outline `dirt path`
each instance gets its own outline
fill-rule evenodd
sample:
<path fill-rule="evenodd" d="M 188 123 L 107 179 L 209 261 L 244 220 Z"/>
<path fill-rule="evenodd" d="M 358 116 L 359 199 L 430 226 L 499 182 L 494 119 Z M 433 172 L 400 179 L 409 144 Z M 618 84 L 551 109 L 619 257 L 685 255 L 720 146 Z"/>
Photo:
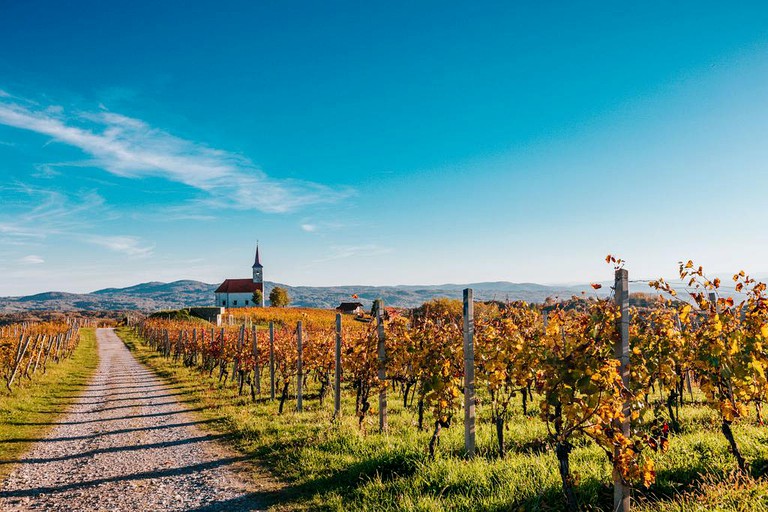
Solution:
<path fill-rule="evenodd" d="M 195 510 L 200 511 L 261 510 L 251 486 L 236 473 L 242 458 L 225 449 L 213 435 L 208 435 L 197 426 L 195 420 L 178 401 L 179 392 L 166 385 L 138 362 L 111 329 L 98 329 L 97 334 L 100 360 L 96 375 L 82 396 L 44 439 L 34 445 L 0 487 L 0 510 L 125 511 Z"/>

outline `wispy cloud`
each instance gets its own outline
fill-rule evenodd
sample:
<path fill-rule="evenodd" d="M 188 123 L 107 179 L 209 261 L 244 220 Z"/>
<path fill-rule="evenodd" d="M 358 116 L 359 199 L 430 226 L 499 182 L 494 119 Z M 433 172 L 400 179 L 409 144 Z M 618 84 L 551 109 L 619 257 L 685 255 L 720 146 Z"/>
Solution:
<path fill-rule="evenodd" d="M 313 263 L 321 263 L 330 261 L 355 257 L 359 258 L 376 256 L 384 254 L 391 253 L 392 249 L 387 247 L 383 247 L 376 244 L 364 244 L 362 245 L 339 245 L 331 246 L 327 252 L 326 256 L 322 258 L 314 260 Z"/>
<path fill-rule="evenodd" d="M 155 223 L 160 222 L 193 221 L 211 221 L 216 219 L 217 217 L 211 209 L 200 209 L 199 205 L 186 203 L 181 205 L 158 207 L 150 211 L 141 211 L 131 212 L 131 218 L 140 221 L 147 221 Z"/>
<path fill-rule="evenodd" d="M 22 244 L 25 239 L 36 239 L 43 238 L 46 234 L 37 229 L 29 228 L 18 223 L 8 222 L 0 222 L 0 239 L 4 244 L 9 243 Z"/>
<path fill-rule="evenodd" d="M 21 243 L 39 241 L 50 235 L 65 234 L 71 235 L 88 229 L 91 223 L 86 219 L 96 216 L 107 219 L 110 215 L 102 197 L 94 191 L 83 191 L 72 197 L 58 191 L 45 189 L 21 183 L 0 186 L 0 196 L 3 200 L 5 208 L 0 211 L 0 243 Z"/>
<path fill-rule="evenodd" d="M 61 164 L 44 163 L 46 164 L 39 164 L 35 166 L 37 173 L 32 174 L 33 177 L 40 178 L 49 178 L 61 175 L 60 171 L 56 170 L 56 166 Z"/>
<path fill-rule="evenodd" d="M 208 201 L 216 206 L 258 210 L 273 213 L 289 212 L 311 204 L 335 202 L 350 195 L 351 190 L 336 190 L 321 184 L 296 180 L 280 180 L 269 177 L 250 160 L 242 156 L 174 136 L 167 132 L 153 127 L 141 120 L 108 111 L 90 112 L 68 112 L 56 105 L 41 106 L 29 101 L 16 98 L 0 90 L 0 124 L 34 132 L 50 137 L 55 141 L 78 148 L 92 158 L 87 163 L 119 176 L 134 178 L 153 176 L 160 177 L 189 186 L 206 193 Z"/>
<path fill-rule="evenodd" d="M 146 257 L 151 255 L 154 249 L 154 246 L 143 245 L 141 238 L 130 236 L 95 236 L 86 237 L 86 241 L 95 245 L 101 246 L 113 251 L 134 257 Z"/>
<path fill-rule="evenodd" d="M 41 257 L 37 255 L 28 255 L 19 259 L 19 262 L 26 265 L 36 265 L 45 263 L 45 260 Z"/>
<path fill-rule="evenodd" d="M 356 222 L 351 223 L 335 221 L 329 221 L 313 218 L 306 218 L 301 220 L 299 226 L 301 230 L 310 233 L 317 233 L 322 232 L 335 231 L 356 226 Z"/>
<path fill-rule="evenodd" d="M 49 237 L 60 237 L 106 248 L 131 257 L 143 257 L 151 255 L 154 247 L 147 244 L 137 237 L 128 235 L 104 236 L 93 234 L 92 219 L 96 217 L 102 220 L 114 219 L 113 215 L 100 195 L 92 191 L 83 191 L 73 197 L 58 191 L 44 189 L 20 183 L 7 186 L 0 186 L 0 199 L 4 192 L 10 192 L 17 201 L 25 207 L 23 212 L 6 214 L 0 211 L 0 244 L 7 246 L 27 247 L 27 250 L 43 244 Z M 43 262 L 36 259 L 40 256 L 30 255 L 16 260 L 20 263 L 29 265 Z"/>

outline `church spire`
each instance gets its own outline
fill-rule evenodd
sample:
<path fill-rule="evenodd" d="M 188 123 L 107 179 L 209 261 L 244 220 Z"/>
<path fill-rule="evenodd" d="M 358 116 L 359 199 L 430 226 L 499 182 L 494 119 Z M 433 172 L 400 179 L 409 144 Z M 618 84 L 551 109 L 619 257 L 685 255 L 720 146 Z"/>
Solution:
<path fill-rule="evenodd" d="M 257 245 L 255 257 L 255 261 L 252 267 L 253 268 L 263 268 L 263 266 L 260 262 L 259 251 L 259 247 L 257 242 Z"/>
<path fill-rule="evenodd" d="M 257 242 L 256 254 L 254 263 L 252 267 L 253 275 L 253 282 L 259 286 L 262 293 L 262 302 L 261 306 L 263 306 L 263 266 L 260 261 L 259 252 L 259 247 Z"/>

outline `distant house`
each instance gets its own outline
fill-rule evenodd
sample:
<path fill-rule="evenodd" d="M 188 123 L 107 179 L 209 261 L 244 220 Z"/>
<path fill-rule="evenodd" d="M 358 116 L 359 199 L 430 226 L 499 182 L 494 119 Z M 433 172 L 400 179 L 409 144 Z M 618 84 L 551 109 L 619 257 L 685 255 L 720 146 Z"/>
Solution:
<path fill-rule="evenodd" d="M 257 244 L 255 261 L 252 267 L 253 275 L 252 279 L 226 279 L 215 291 L 215 305 L 219 307 L 231 308 L 246 307 L 264 307 L 263 265 L 260 262 L 259 249 Z M 253 303 L 253 295 L 256 291 L 260 291 L 262 295 L 262 299 L 260 304 Z"/>
<path fill-rule="evenodd" d="M 365 311 L 362 303 L 358 302 L 343 302 L 335 309 L 343 314 L 347 314 L 364 315 Z"/>

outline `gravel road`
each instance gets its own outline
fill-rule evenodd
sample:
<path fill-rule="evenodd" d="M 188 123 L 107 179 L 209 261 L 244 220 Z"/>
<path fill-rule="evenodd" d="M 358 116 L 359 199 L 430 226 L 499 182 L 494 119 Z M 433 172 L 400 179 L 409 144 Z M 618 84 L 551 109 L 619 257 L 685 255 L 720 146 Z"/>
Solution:
<path fill-rule="evenodd" d="M 97 336 L 100 361 L 96 375 L 83 394 L 43 440 L 34 444 L 0 487 L 0 510 L 113 511 L 129 511 L 133 512 L 175 510 L 216 511 L 261 510 L 254 483 L 241 476 L 243 457 L 229 451 L 212 435 L 207 434 L 197 426 L 198 422 L 178 400 L 179 391 L 161 381 L 138 362 L 111 329 L 97 329 Z"/>

